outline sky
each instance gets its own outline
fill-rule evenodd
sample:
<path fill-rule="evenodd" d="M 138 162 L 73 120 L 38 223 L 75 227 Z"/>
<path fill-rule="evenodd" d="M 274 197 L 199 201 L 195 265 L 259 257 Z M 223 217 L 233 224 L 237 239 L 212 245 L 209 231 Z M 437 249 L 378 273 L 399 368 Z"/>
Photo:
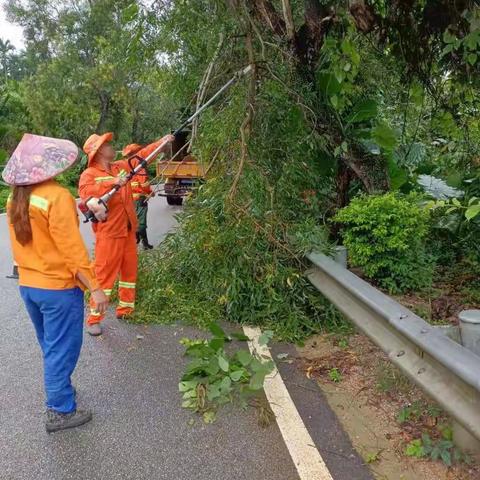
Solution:
<path fill-rule="evenodd" d="M 3 4 L 4 2 L 0 0 L 0 37 L 3 41 L 8 40 L 18 49 L 23 48 L 24 44 L 23 39 L 22 28 L 12 24 L 7 21 L 5 13 L 3 9 Z"/>

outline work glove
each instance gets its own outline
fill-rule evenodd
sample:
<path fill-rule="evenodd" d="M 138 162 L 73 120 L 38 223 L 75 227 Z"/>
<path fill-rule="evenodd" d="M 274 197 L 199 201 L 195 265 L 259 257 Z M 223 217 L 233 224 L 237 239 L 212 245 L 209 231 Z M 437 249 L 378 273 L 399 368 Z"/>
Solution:
<path fill-rule="evenodd" d="M 105 205 L 103 203 L 99 202 L 99 198 L 93 197 L 88 200 L 86 204 L 88 208 L 94 215 L 96 219 L 100 222 L 105 222 L 107 219 L 107 209 Z"/>

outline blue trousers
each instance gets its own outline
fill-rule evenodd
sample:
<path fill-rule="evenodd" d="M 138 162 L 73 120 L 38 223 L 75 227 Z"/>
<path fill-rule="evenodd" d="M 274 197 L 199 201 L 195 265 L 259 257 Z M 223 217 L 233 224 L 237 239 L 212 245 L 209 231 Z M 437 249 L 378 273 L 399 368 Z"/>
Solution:
<path fill-rule="evenodd" d="M 37 338 L 43 354 L 44 372 L 44 382 L 47 408 L 63 413 L 69 413 L 75 410 L 76 406 L 74 389 L 71 383 L 71 376 L 76 366 L 79 357 L 83 339 L 84 301 L 84 295 L 80 288 L 61 290 L 53 290 L 25 287 L 20 287 L 20 293 L 35 328 Z"/>

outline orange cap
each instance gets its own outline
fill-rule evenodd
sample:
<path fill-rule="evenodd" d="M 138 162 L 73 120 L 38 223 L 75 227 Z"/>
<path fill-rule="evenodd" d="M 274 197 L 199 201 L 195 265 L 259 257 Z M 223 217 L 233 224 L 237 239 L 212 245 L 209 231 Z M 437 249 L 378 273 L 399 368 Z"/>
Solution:
<path fill-rule="evenodd" d="M 126 145 L 122 151 L 122 155 L 126 157 L 132 155 L 136 153 L 141 149 L 143 148 L 142 145 L 138 145 L 140 144 L 133 143 L 133 144 Z"/>
<path fill-rule="evenodd" d="M 90 165 L 94 158 L 97 152 L 103 144 L 112 141 L 113 137 L 113 132 L 107 132 L 102 135 L 92 134 L 85 142 L 83 147 L 83 151 L 87 154 L 88 158 L 88 164 Z"/>

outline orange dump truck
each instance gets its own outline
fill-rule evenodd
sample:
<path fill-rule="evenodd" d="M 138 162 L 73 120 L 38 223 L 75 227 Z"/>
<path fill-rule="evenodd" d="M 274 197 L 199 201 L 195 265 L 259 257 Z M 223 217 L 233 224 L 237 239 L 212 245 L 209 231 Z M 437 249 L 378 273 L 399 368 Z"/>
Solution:
<path fill-rule="evenodd" d="M 186 144 L 188 132 L 184 131 L 176 135 L 176 138 L 172 145 L 172 154 L 168 157 L 157 162 L 156 171 L 158 178 L 165 179 L 163 187 L 157 194 L 161 196 L 165 196 L 169 205 L 182 205 L 184 197 L 188 195 L 196 185 L 197 185 L 204 179 L 205 173 L 203 167 L 199 164 L 194 156 L 186 153 Z"/>

